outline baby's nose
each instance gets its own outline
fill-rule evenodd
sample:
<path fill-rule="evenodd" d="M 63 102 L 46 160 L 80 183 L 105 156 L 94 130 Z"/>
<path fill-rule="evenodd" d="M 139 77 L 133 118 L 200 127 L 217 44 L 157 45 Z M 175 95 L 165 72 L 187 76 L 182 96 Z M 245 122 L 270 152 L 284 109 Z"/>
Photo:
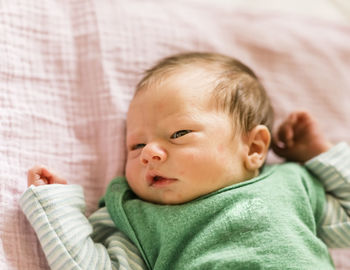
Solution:
<path fill-rule="evenodd" d="M 166 160 L 167 156 L 167 154 L 165 150 L 161 148 L 158 144 L 153 143 L 149 143 L 142 149 L 142 153 L 140 157 L 141 161 L 142 164 L 146 165 L 153 162 L 160 163 L 158 162 L 163 162 Z"/>

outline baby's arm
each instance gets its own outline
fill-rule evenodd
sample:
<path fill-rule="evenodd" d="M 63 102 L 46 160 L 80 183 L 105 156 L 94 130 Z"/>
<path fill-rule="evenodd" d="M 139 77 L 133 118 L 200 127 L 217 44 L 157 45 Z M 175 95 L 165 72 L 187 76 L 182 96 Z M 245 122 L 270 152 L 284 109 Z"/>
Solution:
<path fill-rule="evenodd" d="M 20 199 L 20 205 L 22 210 L 33 227 L 38 237 L 51 269 L 104 269 L 147 269 L 137 249 L 129 239 L 115 227 L 114 223 L 110 218 L 108 212 L 105 208 L 101 208 L 87 219 L 84 213 L 85 203 L 83 191 L 81 187 L 77 185 L 50 185 L 53 184 L 64 184 L 68 182 L 43 166 L 36 166 L 28 171 L 28 183 L 29 187 Z"/>
<path fill-rule="evenodd" d="M 338 144 L 325 153 L 322 154 L 312 159 L 305 163 L 305 166 L 316 175 L 318 179 L 322 184 L 326 192 L 326 198 L 327 202 L 325 206 L 323 218 L 318 228 L 318 236 L 330 247 L 339 248 L 350 247 L 350 148 L 348 144 L 343 142 Z"/>
<path fill-rule="evenodd" d="M 307 112 L 292 112 L 278 129 L 273 141 L 272 148 L 276 154 L 288 160 L 303 163 L 320 154 L 329 150 L 333 146 L 325 137 L 321 131 L 315 119 Z"/>
<path fill-rule="evenodd" d="M 315 174 L 324 187 L 326 194 L 326 202 L 323 218 L 318 231 L 319 235 L 329 247 L 350 247 L 350 147 L 345 143 L 341 143 L 334 146 L 326 139 L 320 130 L 316 121 L 306 112 L 295 112 L 290 115 L 282 124 L 279 128 L 273 146 L 273 150 L 280 156 L 292 161 L 304 163 L 307 168 Z"/>

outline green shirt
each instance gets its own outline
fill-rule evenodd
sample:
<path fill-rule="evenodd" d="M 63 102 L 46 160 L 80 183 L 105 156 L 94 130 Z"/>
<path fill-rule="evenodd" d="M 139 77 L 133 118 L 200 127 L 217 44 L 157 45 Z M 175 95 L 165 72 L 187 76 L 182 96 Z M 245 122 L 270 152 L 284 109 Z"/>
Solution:
<path fill-rule="evenodd" d="M 280 165 L 267 166 L 259 176 L 253 179 L 224 188 L 187 203 L 179 205 L 158 205 L 140 200 L 131 190 L 124 178 L 115 178 L 109 186 L 103 201 L 117 227 L 133 241 L 139 249 L 149 269 L 160 269 L 164 270 L 173 269 L 250 269 L 335 269 L 326 246 L 317 236 L 317 230 L 322 218 L 326 200 L 324 191 L 320 183 L 303 167 L 292 163 L 288 163 Z"/>

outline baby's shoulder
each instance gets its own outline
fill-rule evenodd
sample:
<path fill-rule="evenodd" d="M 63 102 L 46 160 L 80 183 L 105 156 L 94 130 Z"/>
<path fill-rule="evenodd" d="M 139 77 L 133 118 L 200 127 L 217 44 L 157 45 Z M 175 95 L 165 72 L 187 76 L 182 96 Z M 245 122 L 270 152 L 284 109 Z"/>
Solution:
<path fill-rule="evenodd" d="M 282 163 L 265 165 L 261 173 L 262 175 L 265 174 L 273 175 L 278 174 L 296 175 L 299 174 L 309 174 L 309 172 L 306 167 L 298 163 L 292 162 L 284 162 Z"/>
<path fill-rule="evenodd" d="M 263 170 L 262 174 L 267 174 L 269 179 L 270 178 L 281 180 L 288 182 L 301 182 L 304 186 L 315 185 L 319 185 L 315 175 L 306 167 L 298 163 L 292 162 L 285 162 L 280 164 L 268 165 Z"/>

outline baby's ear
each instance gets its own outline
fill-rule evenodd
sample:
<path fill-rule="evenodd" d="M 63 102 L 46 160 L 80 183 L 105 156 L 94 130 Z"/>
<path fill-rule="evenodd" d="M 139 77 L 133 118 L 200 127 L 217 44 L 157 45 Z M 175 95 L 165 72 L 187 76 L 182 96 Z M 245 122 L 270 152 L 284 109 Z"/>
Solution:
<path fill-rule="evenodd" d="M 246 140 L 247 140 L 248 152 L 245 158 L 245 167 L 250 171 L 255 171 L 259 169 L 264 163 L 266 158 L 270 143 L 271 139 L 271 135 L 268 129 L 265 125 L 258 125 L 251 130 L 248 134 Z"/>

